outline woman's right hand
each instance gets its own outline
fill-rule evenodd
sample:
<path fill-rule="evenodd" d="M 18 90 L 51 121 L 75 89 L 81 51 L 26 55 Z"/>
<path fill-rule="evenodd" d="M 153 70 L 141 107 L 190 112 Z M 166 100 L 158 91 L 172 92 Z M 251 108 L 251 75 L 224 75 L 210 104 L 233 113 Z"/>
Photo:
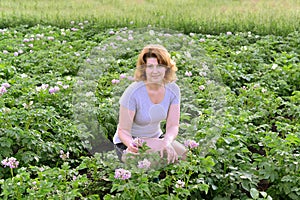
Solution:
<path fill-rule="evenodd" d="M 128 152 L 126 153 L 134 153 L 134 154 L 138 153 L 138 146 L 133 142 L 131 142 L 127 147 L 126 151 Z"/>

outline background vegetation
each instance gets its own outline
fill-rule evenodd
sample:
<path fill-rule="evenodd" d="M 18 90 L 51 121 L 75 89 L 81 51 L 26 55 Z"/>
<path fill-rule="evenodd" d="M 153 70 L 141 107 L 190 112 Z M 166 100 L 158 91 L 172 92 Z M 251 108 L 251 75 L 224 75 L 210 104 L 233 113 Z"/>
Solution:
<path fill-rule="evenodd" d="M 193 32 L 197 32 L 213 34 L 230 31 L 249 31 L 260 34 L 270 34 L 285 35 L 295 30 L 299 30 L 300 24 L 300 2 L 297 0 L 167 0 L 165 1 L 155 0 L 66 0 L 62 1 L 48 0 L 16 0 L 12 1 L 0 1 L 0 8 L 1 12 L 0 21 L 0 27 L 10 27 L 22 24 L 27 24 L 31 26 L 37 24 L 49 24 L 61 27 L 69 26 L 69 21 L 74 20 L 80 21 L 87 20 L 92 22 L 100 29 L 111 27 L 144 27 L 149 25 L 179 30 L 185 33 Z"/>

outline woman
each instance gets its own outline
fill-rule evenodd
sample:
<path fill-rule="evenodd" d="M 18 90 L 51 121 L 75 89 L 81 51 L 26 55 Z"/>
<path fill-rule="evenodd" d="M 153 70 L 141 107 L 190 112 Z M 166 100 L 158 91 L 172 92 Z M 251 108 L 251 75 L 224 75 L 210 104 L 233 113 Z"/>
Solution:
<path fill-rule="evenodd" d="M 135 138 L 139 138 L 146 142 L 152 152 L 160 152 L 161 156 L 166 152 L 168 162 L 175 162 L 179 157 L 183 157 L 186 151 L 183 145 L 174 140 L 178 134 L 180 113 L 180 90 L 175 82 L 177 68 L 175 64 L 171 59 L 167 50 L 162 45 L 149 45 L 143 48 L 139 55 L 134 76 L 135 80 L 125 91 L 120 99 L 119 124 L 113 139 L 118 156 L 120 160 L 125 161 L 122 156 L 124 152 L 134 154 L 138 153 L 139 147 L 135 142 Z M 166 133 L 163 135 L 160 125 L 162 120 L 166 120 Z"/>

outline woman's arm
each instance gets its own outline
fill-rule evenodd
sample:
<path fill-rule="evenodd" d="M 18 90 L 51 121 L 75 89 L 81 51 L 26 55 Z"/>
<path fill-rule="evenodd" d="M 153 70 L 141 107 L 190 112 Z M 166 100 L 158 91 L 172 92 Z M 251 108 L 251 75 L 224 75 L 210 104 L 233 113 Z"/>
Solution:
<path fill-rule="evenodd" d="M 179 129 L 180 111 L 180 104 L 172 104 L 169 109 L 167 117 L 166 126 L 166 132 L 163 140 L 166 144 L 167 145 L 171 144 L 174 141 L 178 134 Z"/>
<path fill-rule="evenodd" d="M 123 144 L 126 145 L 128 149 L 126 150 L 136 153 L 138 152 L 138 148 L 133 145 L 133 139 L 131 135 L 131 131 L 133 120 L 135 115 L 135 111 L 132 111 L 123 106 L 120 106 L 119 116 L 119 120 L 118 135 Z"/>
<path fill-rule="evenodd" d="M 161 156 L 163 156 L 163 152 L 166 150 L 168 163 L 170 162 L 174 162 L 178 159 L 178 155 L 174 148 L 173 148 L 172 144 L 176 137 L 177 137 L 179 129 L 180 108 L 180 104 L 171 104 L 170 108 L 169 109 L 166 124 L 166 132 L 164 137 L 162 141 L 162 145 Z"/>

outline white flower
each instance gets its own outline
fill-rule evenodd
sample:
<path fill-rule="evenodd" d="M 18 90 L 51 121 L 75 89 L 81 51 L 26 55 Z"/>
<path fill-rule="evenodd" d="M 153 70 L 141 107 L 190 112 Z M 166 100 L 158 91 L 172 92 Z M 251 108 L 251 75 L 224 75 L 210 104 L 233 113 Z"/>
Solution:
<path fill-rule="evenodd" d="M 91 92 L 88 92 L 84 95 L 87 97 L 95 96 L 94 95 L 94 93 L 90 91 Z"/>
<path fill-rule="evenodd" d="M 205 90 L 205 86 L 204 85 L 200 85 L 199 88 L 201 90 Z"/>
<path fill-rule="evenodd" d="M 175 185 L 176 188 L 183 188 L 185 186 L 185 182 L 184 182 L 180 180 L 178 180 Z"/>
<path fill-rule="evenodd" d="M 247 46 L 243 46 L 242 45 L 241 50 L 246 51 L 247 50 Z"/>
<path fill-rule="evenodd" d="M 273 70 L 275 70 L 278 66 L 278 64 L 273 64 L 271 68 Z"/>
<path fill-rule="evenodd" d="M 152 30 L 150 30 L 149 33 L 152 37 L 153 36 L 155 35 L 155 32 Z"/>
<path fill-rule="evenodd" d="M 29 76 L 25 74 L 20 74 L 21 78 L 25 78 Z"/>
<path fill-rule="evenodd" d="M 199 72 L 200 77 L 201 76 L 205 76 L 203 77 L 207 76 L 207 73 L 205 72 Z"/>
<path fill-rule="evenodd" d="M 259 83 L 256 84 L 252 87 L 255 89 L 261 86 L 260 85 Z"/>

